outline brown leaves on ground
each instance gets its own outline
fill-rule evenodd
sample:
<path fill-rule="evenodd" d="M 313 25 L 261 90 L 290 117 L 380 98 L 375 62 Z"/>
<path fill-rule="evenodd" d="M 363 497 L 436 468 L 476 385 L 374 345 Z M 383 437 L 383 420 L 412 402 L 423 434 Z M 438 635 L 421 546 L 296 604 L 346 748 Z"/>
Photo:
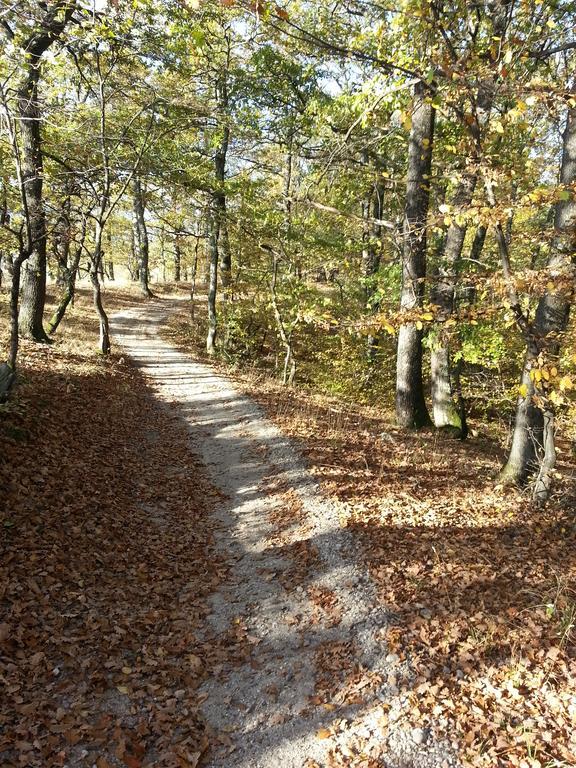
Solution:
<path fill-rule="evenodd" d="M 0 517 L 0 677 L 3 691 L 0 701 L 0 763 L 4 766 L 127 766 L 131 768 L 154 765 L 175 768 L 196 766 L 209 742 L 199 710 L 198 685 L 229 649 L 204 646 L 199 632 L 207 612 L 205 599 L 221 579 L 224 568 L 213 551 L 205 512 L 214 494 L 190 450 L 186 425 L 153 399 L 139 373 L 116 358 L 98 360 L 92 353 L 92 317 L 76 308 L 68 339 L 50 346 L 22 345 L 21 384 L 0 416 L 1 455 L 0 480 L 4 504 Z"/>
<path fill-rule="evenodd" d="M 557 498 L 544 509 L 534 510 L 520 493 L 495 490 L 493 480 L 503 458 L 496 445 L 486 440 L 474 439 L 464 444 L 444 439 L 436 433 L 402 434 L 368 409 L 353 410 L 321 398 L 243 382 L 283 430 L 299 440 L 323 486 L 340 504 L 342 523 L 355 532 L 365 564 L 378 585 L 383 603 L 393 609 L 396 618 L 387 638 L 388 650 L 398 658 L 399 670 L 408 662 L 413 675 L 392 674 L 388 686 L 409 692 L 405 716 L 411 725 L 456 735 L 463 761 L 469 765 L 538 767 L 576 764 L 576 529 L 573 498 L 566 486 L 560 486 Z"/>

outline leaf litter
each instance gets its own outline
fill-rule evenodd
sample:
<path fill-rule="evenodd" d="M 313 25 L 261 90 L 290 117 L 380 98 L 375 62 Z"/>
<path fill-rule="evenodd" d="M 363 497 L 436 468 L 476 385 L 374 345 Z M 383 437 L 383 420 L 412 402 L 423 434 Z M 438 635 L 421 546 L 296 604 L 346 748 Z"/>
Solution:
<path fill-rule="evenodd" d="M 206 617 L 207 598 L 226 574 L 226 566 L 213 550 L 213 527 L 207 513 L 219 497 L 191 449 L 185 424 L 158 406 L 139 372 L 117 356 L 107 360 L 94 357 L 83 336 L 84 313 L 77 309 L 65 341 L 46 348 L 24 342 L 21 360 L 21 383 L 0 421 L 2 452 L 0 470 L 3 504 L 0 520 L 0 677 L 3 691 L 0 701 L 0 765 L 5 766 L 94 766 L 98 768 L 156 766 L 180 768 L 198 765 L 210 742 L 200 707 L 198 688 L 214 664 L 228 656 L 228 648 L 205 647 L 198 635 Z"/>
<path fill-rule="evenodd" d="M 374 409 L 354 407 L 303 391 L 292 391 L 242 375 L 239 382 L 265 409 L 269 417 L 287 434 L 297 440 L 323 490 L 339 505 L 342 525 L 352 532 L 363 562 L 394 619 L 386 634 L 386 644 L 399 669 L 389 674 L 388 685 L 406 694 L 401 718 L 411 725 L 416 741 L 431 733 L 453 739 L 463 765 L 537 768 L 576 765 L 576 525 L 574 488 L 569 481 L 575 470 L 563 445 L 564 475 L 554 499 L 544 508 L 534 510 L 521 492 L 500 490 L 493 482 L 503 456 L 494 441 L 481 437 L 464 444 L 443 440 L 435 433 L 403 434 Z"/>
<path fill-rule="evenodd" d="M 0 673 L 6 694 L 0 706 L 0 758 L 5 766 L 194 766 L 210 761 L 210 743 L 236 750 L 236 727 L 215 733 L 205 719 L 206 682 L 236 667 L 256 666 L 260 640 L 243 616 L 207 641 L 211 596 L 231 577 L 221 550 L 214 546 L 214 520 L 208 523 L 207 512 L 223 500 L 190 450 L 185 424 L 153 399 L 140 374 L 117 357 L 106 363 L 83 352 L 81 332 L 58 348 L 23 347 L 24 383 L 2 419 L 2 480 L 8 502 L 3 512 L 0 605 Z M 300 715 L 317 726 L 313 737 L 327 748 L 326 759 L 302 761 L 307 767 L 406 765 L 414 763 L 399 735 L 408 733 L 416 746 L 447 733 L 465 765 L 534 768 L 574 764 L 576 711 L 574 645 L 574 519 L 567 491 L 535 516 L 522 496 L 494 491 L 490 478 L 500 458 L 489 441 L 442 445 L 433 435 L 403 436 L 375 413 L 243 380 L 243 384 L 287 434 L 297 439 L 325 493 L 330 496 L 389 617 L 377 642 L 388 663 L 375 671 L 360 663 L 356 644 L 338 636 L 314 646 L 314 689 Z M 337 592 L 315 579 L 318 551 L 296 530 L 307 526 L 298 500 L 285 485 L 286 505 L 269 511 L 275 531 L 266 545 L 292 563 L 288 569 L 262 568 L 262 578 L 306 597 L 311 611 L 285 617 L 304 639 L 307 624 L 337 629 L 350 608 Z M 286 715 L 271 709 L 267 719 L 282 730 Z M 273 682 L 266 689 L 271 708 L 282 692 Z"/>

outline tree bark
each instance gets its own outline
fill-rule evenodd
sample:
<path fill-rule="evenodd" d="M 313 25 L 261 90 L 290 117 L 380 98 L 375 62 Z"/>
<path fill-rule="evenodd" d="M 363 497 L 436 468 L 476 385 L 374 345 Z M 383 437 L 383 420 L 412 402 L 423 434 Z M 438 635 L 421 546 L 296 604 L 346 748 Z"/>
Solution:
<path fill-rule="evenodd" d="M 136 236 L 135 228 L 133 225 L 129 256 L 127 264 L 131 282 L 139 282 L 139 276 L 138 261 L 136 253 L 137 253 Z"/>
<path fill-rule="evenodd" d="M 210 279 L 210 266 L 211 262 L 210 241 L 212 221 L 211 220 L 211 204 L 209 199 L 203 213 L 204 241 L 203 256 L 204 254 L 203 275 L 203 282 L 208 286 Z"/>
<path fill-rule="evenodd" d="M 517 401 L 515 425 L 508 459 L 499 477 L 506 484 L 522 485 L 537 472 L 534 494 L 541 501 L 549 495 L 555 461 L 554 428 L 554 414 L 552 405 L 531 374 L 534 369 L 554 362 L 559 353 L 562 333 L 566 330 L 574 294 L 576 254 L 576 200 L 572 186 L 576 181 L 576 107 L 569 108 L 564 134 L 560 181 L 566 193 L 555 205 L 554 236 L 547 266 L 551 282 L 557 280 L 553 289 L 547 289 L 539 301 L 527 346 L 521 380 L 522 392 Z M 538 400 L 543 401 L 545 406 L 539 407 Z"/>
<path fill-rule="evenodd" d="M 217 321 L 217 310 L 216 305 L 218 281 L 218 260 L 219 256 L 218 245 L 218 216 L 215 204 L 213 204 L 209 219 L 208 253 L 209 263 L 208 294 L 208 330 L 206 344 L 206 350 L 209 355 L 214 355 L 216 351 Z"/>
<path fill-rule="evenodd" d="M 174 282 L 179 283 L 181 280 L 181 253 L 180 240 L 178 235 L 176 235 L 174 245 Z"/>
<path fill-rule="evenodd" d="M 218 231 L 218 247 L 220 258 L 222 287 L 227 288 L 231 281 L 231 272 L 232 266 L 227 221 L 225 184 L 227 156 L 230 137 L 230 130 L 228 120 L 228 111 L 229 105 L 228 94 L 227 71 L 224 70 L 217 84 L 217 106 L 223 123 L 221 140 L 216 152 L 214 162 L 215 169 L 216 187 L 214 195 L 215 221 Z"/>
<path fill-rule="evenodd" d="M 294 381 L 296 373 L 296 363 L 291 339 L 292 335 L 292 329 L 288 329 L 283 319 L 278 300 L 277 289 L 277 283 L 279 263 L 279 258 L 277 253 L 266 247 L 262 249 L 269 251 L 272 257 L 272 272 L 270 285 L 272 306 L 278 332 L 284 348 L 285 355 L 282 376 L 282 382 L 284 386 L 291 386 Z"/>
<path fill-rule="evenodd" d="M 226 163 L 230 132 L 228 121 L 228 110 L 227 69 L 223 69 L 216 85 L 216 101 L 220 116 L 223 122 L 221 139 L 214 157 L 215 187 L 212 196 L 210 210 L 208 216 L 208 265 L 209 269 L 208 280 L 208 329 L 206 347 L 208 354 L 214 355 L 216 351 L 217 323 L 217 307 L 216 303 L 219 261 L 220 257 L 219 244 L 222 226 L 225 222 L 226 212 L 225 178 L 226 172 Z"/>
<path fill-rule="evenodd" d="M 5 252 L 0 255 L 0 268 L 2 275 L 2 283 L 11 281 L 13 273 L 13 263 L 12 256 L 9 252 Z"/>
<path fill-rule="evenodd" d="M 69 194 L 63 202 L 61 211 L 55 226 L 53 236 L 53 249 L 57 262 L 57 270 L 56 285 L 61 288 L 65 286 L 70 254 L 70 210 L 71 200 Z"/>
<path fill-rule="evenodd" d="M 93 301 L 99 320 L 99 346 L 100 352 L 104 355 L 108 355 L 111 350 L 109 323 L 108 317 L 103 305 L 99 275 L 102 258 L 102 223 L 97 219 L 94 240 L 94 252 L 91 260 L 90 277 L 93 288 Z"/>
<path fill-rule="evenodd" d="M 200 242 L 200 235 L 198 234 L 195 239 L 194 255 L 191 270 L 190 302 L 190 310 L 191 320 L 194 320 L 195 314 L 195 294 L 198 264 L 198 258 Z"/>
<path fill-rule="evenodd" d="M 424 294 L 426 274 L 427 220 L 428 216 L 430 180 L 435 116 L 427 88 L 421 82 L 414 87 L 413 111 L 409 142 L 402 267 L 401 312 L 413 312 L 422 307 Z M 396 416 L 398 424 L 405 428 L 419 428 L 431 424 L 425 401 L 422 377 L 422 332 L 413 320 L 402 322 L 399 331 L 397 353 L 396 398 Z"/>
<path fill-rule="evenodd" d="M 43 156 L 40 126 L 41 116 L 38 89 L 43 55 L 64 31 L 76 8 L 76 0 L 58 0 L 48 6 L 41 6 L 45 11 L 45 15 L 26 40 L 19 43 L 23 55 L 24 77 L 18 92 L 18 107 L 21 142 L 21 169 L 23 192 L 29 236 L 31 241 L 28 245 L 29 256 L 21 266 L 23 270 L 21 284 L 22 292 L 18 320 L 20 335 L 42 342 L 50 341 L 43 327 L 43 316 L 46 293 L 46 245 L 47 237 L 45 212 L 43 202 Z M 13 41 L 15 35 L 8 22 L 4 20 L 3 32 Z"/>
<path fill-rule="evenodd" d="M 153 295 L 149 287 L 149 245 L 147 229 L 145 219 L 145 208 L 143 192 L 140 180 L 136 173 L 132 179 L 133 194 L 133 206 L 134 220 L 135 242 L 137 249 L 137 259 L 139 267 L 139 277 L 141 292 L 146 298 L 151 298 Z"/>
<path fill-rule="evenodd" d="M 376 276 L 380 267 L 382 251 L 382 227 L 374 222 L 382 219 L 383 211 L 384 188 L 382 184 L 375 183 L 363 204 L 363 212 L 366 219 L 363 234 L 362 265 L 364 283 L 363 290 L 363 300 L 366 311 L 370 314 L 377 312 L 379 303 L 374 301 L 377 288 Z M 367 339 L 367 355 L 370 362 L 374 360 L 378 344 L 378 337 L 370 333 Z"/>
<path fill-rule="evenodd" d="M 230 287 L 232 280 L 232 262 L 228 227 L 228 223 L 226 217 L 226 208 L 224 204 L 224 208 L 221 214 L 221 218 L 219 232 L 219 248 L 221 267 L 221 283 L 223 288 L 226 289 Z"/>
<path fill-rule="evenodd" d="M 86 231 L 86 222 L 84 221 L 82 227 L 81 238 L 73 257 L 71 265 L 67 265 L 63 273 L 64 289 L 57 307 L 49 322 L 49 330 L 50 334 L 54 334 L 62 320 L 68 307 L 74 300 L 77 275 L 81 257 Z"/>
<path fill-rule="evenodd" d="M 375 184 L 363 205 L 364 214 L 367 220 L 363 233 L 362 265 L 364 281 L 364 302 L 367 309 L 372 311 L 378 308 L 373 306 L 372 299 L 376 292 L 375 277 L 380 267 L 382 248 L 381 243 L 382 227 L 374 222 L 382 219 L 383 211 L 383 199 L 384 189 L 381 184 Z"/>
<path fill-rule="evenodd" d="M 438 334 L 431 351 L 431 366 L 433 417 L 435 426 L 448 435 L 460 438 L 464 436 L 465 425 L 458 373 L 451 361 L 450 344 L 449 336 L 442 329 L 442 323 L 449 319 L 455 308 L 455 290 L 459 265 L 467 229 L 466 225 L 453 220 L 448 228 L 437 270 L 437 276 L 431 297 L 432 303 L 438 307 Z M 455 194 L 453 204 L 457 214 L 470 206 L 477 181 L 477 173 L 465 173 Z"/>
<path fill-rule="evenodd" d="M 43 159 L 40 126 L 41 113 L 38 97 L 38 86 L 41 62 L 39 57 L 29 57 L 27 64 L 27 70 L 18 95 L 22 157 L 22 173 L 32 241 L 32 251 L 22 267 L 21 286 L 21 299 L 19 315 L 19 329 L 21 336 L 40 342 L 50 341 L 43 327 L 43 316 L 46 294 L 46 246 L 47 242 L 46 219 L 43 201 Z"/>

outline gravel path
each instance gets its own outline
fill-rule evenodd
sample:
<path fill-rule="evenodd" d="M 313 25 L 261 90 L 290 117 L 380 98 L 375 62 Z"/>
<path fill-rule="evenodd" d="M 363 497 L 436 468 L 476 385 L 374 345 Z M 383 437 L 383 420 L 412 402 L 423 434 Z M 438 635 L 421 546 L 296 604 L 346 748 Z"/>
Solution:
<path fill-rule="evenodd" d="M 214 514 L 221 547 L 230 563 L 230 579 L 212 598 L 210 623 L 205 629 L 205 642 L 215 642 L 236 626 L 252 649 L 248 657 L 224 664 L 203 687 L 205 715 L 216 736 L 217 747 L 208 761 L 209 768 L 301 768 L 305 766 L 378 766 L 436 768 L 458 765 L 447 745 L 435 743 L 425 731 L 408 729 L 401 716 L 402 700 L 394 681 L 408 670 L 385 647 L 385 636 L 391 617 L 378 602 L 369 577 L 355 561 L 351 535 L 340 526 L 337 507 L 324 497 L 292 444 L 251 399 L 240 393 L 230 381 L 167 344 L 157 331 L 176 304 L 159 300 L 114 316 L 112 328 L 116 339 L 144 372 L 159 397 L 180 413 L 190 427 L 192 449 L 201 457 L 224 499 Z"/>

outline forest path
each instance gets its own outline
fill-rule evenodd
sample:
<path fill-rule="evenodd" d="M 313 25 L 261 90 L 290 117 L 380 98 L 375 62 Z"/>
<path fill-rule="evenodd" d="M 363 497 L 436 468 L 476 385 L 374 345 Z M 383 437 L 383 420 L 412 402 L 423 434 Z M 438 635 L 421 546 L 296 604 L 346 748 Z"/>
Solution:
<path fill-rule="evenodd" d="M 215 746 L 207 764 L 211 768 L 297 768 L 304 766 L 449 766 L 455 764 L 447 749 L 429 739 L 427 733 L 411 731 L 395 718 L 400 709 L 394 676 L 403 672 L 396 656 L 386 651 L 385 637 L 391 618 L 379 603 L 369 577 L 354 559 L 352 536 L 340 525 L 337 507 L 324 498 L 294 446 L 265 416 L 260 408 L 226 378 L 167 343 L 159 333 L 162 323 L 180 304 L 167 298 L 115 314 L 112 325 L 115 339 L 146 375 L 157 397 L 189 424 L 192 450 L 200 456 L 223 499 L 213 514 L 218 545 L 229 565 L 229 578 L 211 598 L 211 614 L 203 640 L 214 648 L 211 675 L 203 687 L 204 709 Z"/>

